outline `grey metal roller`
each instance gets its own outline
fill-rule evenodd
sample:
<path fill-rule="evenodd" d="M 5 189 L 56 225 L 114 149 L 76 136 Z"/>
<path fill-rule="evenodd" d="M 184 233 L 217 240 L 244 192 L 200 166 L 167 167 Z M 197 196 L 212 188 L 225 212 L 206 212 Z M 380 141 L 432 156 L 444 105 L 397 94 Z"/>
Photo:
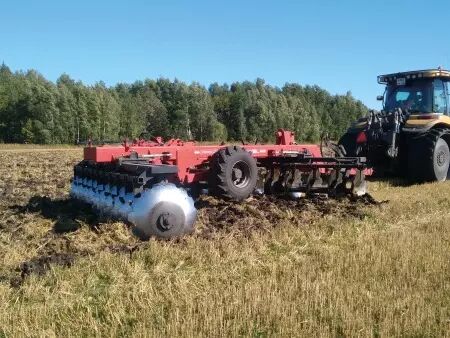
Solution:
<path fill-rule="evenodd" d="M 135 231 L 138 236 L 144 239 L 154 236 L 155 237 L 168 239 L 193 232 L 197 211 L 194 205 L 194 200 L 187 194 L 186 190 L 171 183 L 161 183 L 154 185 L 150 188 L 144 188 L 142 192 L 135 196 L 132 192 L 126 192 L 125 188 L 107 184 L 103 186 L 94 181 L 83 179 L 76 177 L 72 184 L 70 193 L 72 197 L 88 203 L 92 205 L 103 213 L 112 217 L 131 222 L 135 227 Z"/>
<path fill-rule="evenodd" d="M 176 187 L 174 184 L 167 183 L 154 185 L 151 189 L 144 190 L 140 197 L 135 197 L 132 206 L 132 210 L 128 215 L 128 220 L 135 225 L 137 234 L 141 237 L 146 238 L 153 236 L 164 238 L 170 238 L 177 234 L 182 233 L 186 234 L 191 233 L 194 229 L 194 225 L 197 213 L 193 200 L 184 189 Z"/>

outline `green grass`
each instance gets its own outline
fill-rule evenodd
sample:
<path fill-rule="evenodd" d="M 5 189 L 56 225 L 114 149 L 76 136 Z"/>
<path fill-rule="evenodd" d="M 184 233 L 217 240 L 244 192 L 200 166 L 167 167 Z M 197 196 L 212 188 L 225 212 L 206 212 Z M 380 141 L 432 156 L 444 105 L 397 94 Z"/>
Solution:
<path fill-rule="evenodd" d="M 240 227 L 217 230 L 212 237 L 197 235 L 175 242 L 152 241 L 140 243 L 123 223 L 103 220 L 93 222 L 88 211 L 71 210 L 71 203 L 66 201 L 72 165 L 81 157 L 81 151 L 64 150 L 57 152 L 0 153 L 0 198 L 0 337 L 29 336 L 207 336 L 375 336 L 450 336 L 450 183 L 400 186 L 388 181 L 370 183 L 369 189 L 376 199 L 390 201 L 379 206 L 354 205 L 355 212 L 349 214 L 336 203 L 321 217 L 314 207 L 290 211 L 275 204 L 267 207 L 278 215 L 271 228 L 250 202 L 234 209 L 252 211 L 244 221 L 255 226 L 255 231 L 247 233 Z M 72 260 L 53 260 L 42 272 L 35 270 L 20 281 L 20 264 L 41 257 L 67 253 Z M 198 229 L 214 226 L 205 208 L 199 212 Z M 74 231 L 58 234 L 54 232 L 55 224 Z"/>

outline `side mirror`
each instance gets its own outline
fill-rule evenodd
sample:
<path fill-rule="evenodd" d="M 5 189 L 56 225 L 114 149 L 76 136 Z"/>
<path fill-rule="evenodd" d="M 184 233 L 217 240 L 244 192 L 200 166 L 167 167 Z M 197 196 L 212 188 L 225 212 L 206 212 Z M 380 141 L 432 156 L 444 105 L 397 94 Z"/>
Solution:
<path fill-rule="evenodd" d="M 378 101 L 383 101 L 384 100 L 384 96 L 382 95 L 378 95 L 377 98 Z"/>

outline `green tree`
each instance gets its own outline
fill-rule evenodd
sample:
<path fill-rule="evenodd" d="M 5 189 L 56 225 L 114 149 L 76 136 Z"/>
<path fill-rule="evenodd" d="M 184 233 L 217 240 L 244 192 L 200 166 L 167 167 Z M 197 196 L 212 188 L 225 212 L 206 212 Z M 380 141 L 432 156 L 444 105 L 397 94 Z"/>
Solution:
<path fill-rule="evenodd" d="M 334 140 L 344 133 L 350 122 L 367 113 L 367 108 L 349 92 L 344 95 L 333 95 L 317 86 L 302 86 L 298 84 L 287 84 L 280 89 L 266 84 L 264 80 L 236 82 L 230 85 L 214 83 L 207 90 L 198 83 L 187 84 L 180 81 L 161 78 L 154 80 L 137 81 L 131 84 L 122 83 L 110 88 L 101 81 L 89 87 L 63 73 L 54 84 L 35 71 L 13 72 L 3 63 L 0 67 L 0 142 L 61 143 L 79 143 L 90 137 L 104 141 L 115 141 L 124 137 L 139 137 L 144 132 L 153 136 L 174 137 L 188 139 L 224 141 L 228 138 L 232 140 L 271 141 L 275 130 L 279 128 L 294 129 L 299 141 L 317 142 L 323 132 L 328 132 Z"/>

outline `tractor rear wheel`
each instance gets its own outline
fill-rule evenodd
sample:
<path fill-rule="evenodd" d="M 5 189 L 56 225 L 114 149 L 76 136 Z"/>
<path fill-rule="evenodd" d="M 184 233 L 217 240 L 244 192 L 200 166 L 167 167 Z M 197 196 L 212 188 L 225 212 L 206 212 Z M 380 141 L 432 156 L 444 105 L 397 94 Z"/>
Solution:
<path fill-rule="evenodd" d="M 249 153 L 242 148 L 237 146 L 229 146 L 218 151 L 212 158 L 210 166 L 209 181 L 209 186 L 210 192 L 214 195 L 225 198 L 235 200 L 242 200 L 250 196 L 253 192 L 256 186 L 258 173 L 256 161 Z"/>
<path fill-rule="evenodd" d="M 415 182 L 432 181 L 445 181 L 447 178 L 449 173 L 450 159 L 450 147 L 449 149 L 450 134 L 447 130 L 439 129 L 432 129 L 425 135 L 417 138 L 408 143 L 408 174 L 410 179 Z"/>

